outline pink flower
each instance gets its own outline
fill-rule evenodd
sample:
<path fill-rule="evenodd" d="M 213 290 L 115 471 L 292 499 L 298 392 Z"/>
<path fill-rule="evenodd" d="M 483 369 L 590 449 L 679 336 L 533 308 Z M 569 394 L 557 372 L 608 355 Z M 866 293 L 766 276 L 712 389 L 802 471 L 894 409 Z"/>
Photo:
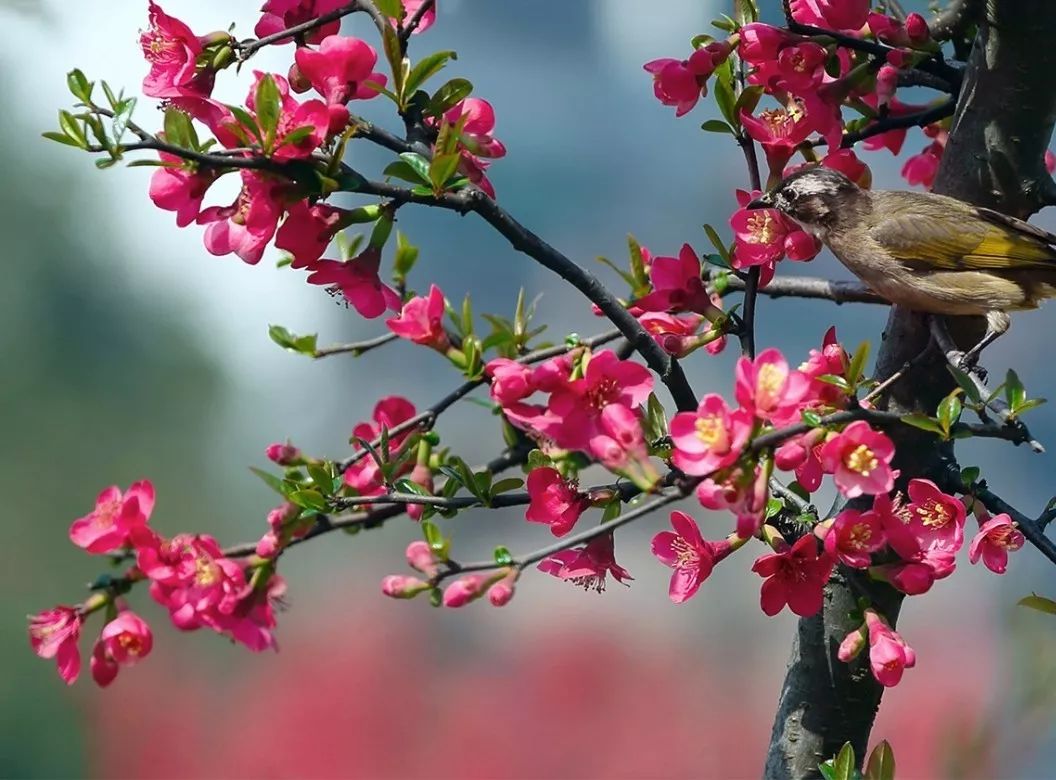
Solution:
<path fill-rule="evenodd" d="M 740 406 L 758 419 L 771 421 L 778 426 L 796 418 L 810 388 L 810 383 L 807 376 L 798 371 L 790 370 L 786 360 L 776 348 L 769 348 L 758 355 L 754 361 L 745 357 L 739 358 L 735 371 L 735 397 Z"/>
<path fill-rule="evenodd" d="M 144 79 L 142 87 L 144 94 L 151 97 L 207 96 L 211 93 L 215 72 L 208 68 L 197 69 L 198 56 L 203 52 L 203 44 L 185 23 L 167 14 L 152 0 L 148 3 L 149 29 L 140 34 L 140 43 L 144 56 L 150 65 L 150 72 Z"/>
<path fill-rule="evenodd" d="M 427 494 L 432 494 L 434 489 L 433 473 L 426 459 L 426 462 L 419 462 L 415 464 L 410 473 L 409 480 L 413 483 L 419 485 Z M 422 504 L 410 504 L 406 506 L 407 515 L 413 520 L 420 521 L 425 511 L 425 506 Z"/>
<path fill-rule="evenodd" d="M 506 147 L 492 135 L 496 123 L 494 109 L 487 101 L 477 98 L 466 98 L 444 113 L 444 121 L 452 127 L 457 126 L 464 116 L 465 120 L 459 142 L 461 160 L 459 169 L 471 182 L 479 187 L 490 197 L 495 198 L 495 191 L 485 173 L 490 163 L 484 158 L 491 159 L 500 158 L 506 156 Z"/>
<path fill-rule="evenodd" d="M 281 185 L 253 172 L 246 170 L 241 172 L 243 186 L 236 200 L 231 206 L 206 208 L 197 217 L 198 224 L 208 224 L 204 238 L 205 248 L 212 254 L 219 256 L 233 253 L 249 264 L 255 264 L 259 262 L 267 245 L 275 234 L 278 222 L 283 212 L 281 197 Z"/>
<path fill-rule="evenodd" d="M 90 665 L 93 678 L 100 687 L 106 687 L 115 679 L 120 667 L 133 665 L 151 652 L 153 641 L 151 630 L 146 622 L 129 610 L 124 610 L 115 619 L 107 623 L 93 649 Z"/>
<path fill-rule="evenodd" d="M 388 575 L 382 579 L 382 590 L 383 594 L 392 598 L 403 599 L 412 598 L 422 591 L 430 589 L 430 585 L 417 577 L 405 575 Z"/>
<path fill-rule="evenodd" d="M 591 454 L 598 458 L 607 468 L 625 473 L 629 472 L 637 466 L 645 466 L 648 462 L 648 452 L 639 416 L 631 409 L 620 404 L 609 404 L 603 409 L 598 422 L 600 430 L 590 439 L 588 448 Z M 653 480 L 649 480 L 646 485 L 651 485 Z"/>
<path fill-rule="evenodd" d="M 207 190 L 218 177 L 218 173 L 215 168 L 201 168 L 193 161 L 186 161 L 165 152 L 159 152 L 160 157 L 165 165 L 158 167 L 152 175 L 149 188 L 149 197 L 158 208 L 176 212 L 177 226 L 184 227 L 194 222 L 201 210 L 203 200 Z"/>
<path fill-rule="evenodd" d="M 443 325 L 443 319 L 445 312 L 445 300 L 442 292 L 435 284 L 430 286 L 428 297 L 416 296 L 404 303 L 399 316 L 388 319 L 385 325 L 398 336 L 418 344 L 430 347 L 442 353 L 446 352 L 451 345 Z"/>
<path fill-rule="evenodd" d="M 457 579 L 444 590 L 442 601 L 444 606 L 454 608 L 461 607 L 475 600 L 484 594 L 487 586 L 487 578 L 477 574 L 468 574 Z"/>
<path fill-rule="evenodd" d="M 515 568 L 510 568 L 508 574 L 500 580 L 489 587 L 487 593 L 489 602 L 494 606 L 501 607 L 509 603 L 513 598 L 515 591 L 515 585 L 519 575 L 519 570 Z"/>
<path fill-rule="evenodd" d="M 847 405 L 848 393 L 833 384 L 821 380 L 820 377 L 828 375 L 844 376 L 849 361 L 849 357 L 837 338 L 834 325 L 825 332 L 821 350 L 811 350 L 806 361 L 798 369 L 811 379 L 811 393 L 815 404 L 826 407 L 843 408 Z"/>
<path fill-rule="evenodd" d="M 867 609 L 865 614 L 869 637 L 871 670 L 876 680 L 885 687 L 891 687 L 898 684 L 906 668 L 912 668 L 915 664 L 915 652 L 873 609 Z"/>
<path fill-rule="evenodd" d="M 802 617 L 810 617 L 821 609 L 823 602 L 823 589 L 829 578 L 833 567 L 833 560 L 824 553 L 819 555 L 817 541 L 813 535 L 807 534 L 800 538 L 793 546 L 783 545 L 781 550 L 761 556 L 753 565 L 752 570 L 765 579 L 761 592 L 761 607 L 767 616 L 774 616 L 787 604 L 792 612 Z"/>
<path fill-rule="evenodd" d="M 339 134 L 348 123 L 349 113 L 345 106 L 351 99 L 371 99 L 379 94 L 377 87 L 368 86 L 367 82 L 384 87 L 387 80 L 384 74 L 372 72 L 377 60 L 376 51 L 367 43 L 357 38 L 332 35 L 323 39 L 318 50 L 298 46 L 295 55 L 296 65 L 300 72 L 325 99 L 330 116 L 329 127 L 330 134 Z"/>
<path fill-rule="evenodd" d="M 814 118 L 810 116 L 801 101 L 790 108 L 780 108 L 763 110 L 756 117 L 743 108 L 740 113 L 741 122 L 750 137 L 760 143 L 766 156 L 770 170 L 773 175 L 779 175 L 793 155 L 795 148 L 805 141 L 810 134 L 817 129 Z"/>
<path fill-rule="evenodd" d="M 688 475 L 703 476 L 728 467 L 738 460 L 752 431 L 754 422 L 750 413 L 742 409 L 731 411 L 722 397 L 716 394 L 708 394 L 701 401 L 695 413 L 683 412 L 676 414 L 671 421 L 670 429 L 674 447 L 672 463 Z"/>
<path fill-rule="evenodd" d="M 870 0 L 791 0 L 792 17 L 801 24 L 836 30 L 850 30 L 857 31 L 866 23 L 870 7 Z"/>
<path fill-rule="evenodd" d="M 494 401 L 504 408 L 520 401 L 535 392 L 535 388 L 533 380 L 533 370 L 529 367 L 510 359 L 502 358 L 496 358 L 487 363 L 485 369 L 486 374 L 491 378 L 490 393 Z"/>
<path fill-rule="evenodd" d="M 530 499 L 530 503 L 525 515 L 526 521 L 547 524 L 554 536 L 562 536 L 571 531 L 580 516 L 591 504 L 586 496 L 578 491 L 576 483 L 566 479 L 555 469 L 548 467 L 534 468 L 529 474 L 527 481 L 527 489 Z"/>
<path fill-rule="evenodd" d="M 768 482 L 766 470 L 758 467 L 753 471 L 746 472 L 738 468 L 719 481 L 709 478 L 705 479 L 698 486 L 696 494 L 701 505 L 708 509 L 733 511 L 736 517 L 736 534 L 742 539 L 750 538 L 758 532 L 763 522 L 768 498 Z"/>
<path fill-rule="evenodd" d="M 435 1 L 432 5 L 421 17 L 418 25 L 411 34 L 418 34 L 424 32 L 434 24 L 436 17 L 436 5 Z M 411 18 L 417 15 L 425 0 L 402 0 L 404 12 L 404 23 L 408 22 Z"/>
<path fill-rule="evenodd" d="M 930 32 L 926 20 L 918 13 L 911 13 L 903 22 L 886 15 L 877 13 L 868 13 L 868 28 L 877 39 L 892 46 L 905 47 L 912 47 L 927 44 L 930 40 Z"/>
<path fill-rule="evenodd" d="M 920 153 L 909 158 L 904 165 L 901 171 L 902 177 L 911 185 L 922 185 L 930 190 L 934 182 L 945 148 L 949 133 L 935 124 L 923 128 L 926 136 L 936 139 Z"/>
<path fill-rule="evenodd" d="M 148 479 L 132 484 L 124 495 L 117 486 L 108 487 L 98 495 L 94 510 L 89 514 L 74 521 L 69 530 L 70 539 L 76 545 L 92 553 L 110 552 L 128 544 L 130 534 L 134 528 L 146 525 L 153 508 L 155 497 L 153 485 Z"/>
<path fill-rule="evenodd" d="M 820 457 L 826 434 L 824 429 L 814 429 L 806 434 L 789 440 L 777 448 L 774 459 L 777 468 L 784 471 L 793 470 L 797 481 L 805 490 L 812 493 L 820 487 L 824 473 Z"/>
<path fill-rule="evenodd" d="M 924 479 L 912 479 L 908 486 L 909 502 L 904 511 L 898 514 L 894 521 L 888 521 L 887 532 L 889 543 L 901 557 L 908 560 L 932 548 L 955 552 L 963 545 L 963 529 L 966 517 L 965 505 L 956 498 L 943 493 L 932 481 Z"/>
<path fill-rule="evenodd" d="M 538 569 L 553 576 L 569 581 L 588 590 L 605 591 L 606 574 L 611 574 L 617 582 L 625 585 L 624 581 L 633 579 L 628 572 L 615 562 L 613 534 L 607 533 L 594 538 L 584 547 L 560 551 L 539 563 Z"/>
<path fill-rule="evenodd" d="M 763 266 L 763 287 L 773 274 L 772 264 L 786 255 L 792 260 L 799 261 L 812 259 L 821 249 L 817 240 L 802 230 L 776 209 L 748 209 L 744 207 L 751 198 L 751 194 L 738 191 L 738 201 L 742 207 L 731 216 L 729 223 L 735 234 L 735 242 L 731 265 L 739 269 L 754 266 Z"/>
<path fill-rule="evenodd" d="M 846 509 L 838 514 L 823 537 L 825 552 L 832 558 L 854 568 L 868 568 L 871 563 L 871 554 L 885 547 L 885 538 L 882 520 L 876 512 Z"/>
<path fill-rule="evenodd" d="M 264 14 L 255 27 L 254 32 L 257 37 L 263 37 L 280 32 L 288 28 L 311 20 L 335 10 L 345 4 L 345 0 L 267 0 L 262 9 Z M 340 20 L 334 20 L 304 34 L 305 43 L 316 44 L 328 36 L 336 34 L 340 28 Z M 276 40 L 276 46 L 293 42 L 293 37 Z"/>
<path fill-rule="evenodd" d="M 254 71 L 255 80 L 245 104 L 255 115 L 257 96 L 265 78 L 270 78 L 279 92 L 279 112 L 271 153 L 272 158 L 283 160 L 307 158 L 324 143 L 328 134 L 331 118 L 327 105 L 318 100 L 309 100 L 302 104 L 291 95 L 288 81 L 283 76 Z"/>
<path fill-rule="evenodd" d="M 871 186 L 872 178 L 870 168 L 857 157 L 853 149 L 839 149 L 826 155 L 821 161 L 822 166 L 838 171 L 862 188 L 867 189 Z"/>
<path fill-rule="evenodd" d="M 278 645 L 273 633 L 277 623 L 275 612 L 276 605 L 281 604 L 286 590 L 285 580 L 279 574 L 272 574 L 264 587 L 251 589 L 249 593 L 238 601 L 230 613 L 219 613 L 212 616 L 212 620 L 209 624 L 212 629 L 243 645 L 252 652 L 262 652 L 268 649 L 278 650 Z"/>
<path fill-rule="evenodd" d="M 372 319 L 379 317 L 388 309 L 399 311 L 402 306 L 398 294 L 380 280 L 379 274 L 381 258 L 380 250 L 369 248 L 347 262 L 325 259 L 316 261 L 308 267 L 310 274 L 307 280 L 309 284 L 333 287 L 340 290 L 345 299 L 365 318 Z"/>
<path fill-rule="evenodd" d="M 897 472 L 889 467 L 895 453 L 893 442 L 884 434 L 874 430 L 864 421 L 857 421 L 847 426 L 843 431 L 827 441 L 821 449 L 821 462 L 826 473 L 832 473 L 837 486 L 844 496 L 852 498 L 865 494 L 872 495 L 887 493 L 892 490 Z"/>
<path fill-rule="evenodd" d="M 265 453 L 267 458 L 278 466 L 287 466 L 296 465 L 303 461 L 303 455 L 299 449 L 288 442 L 284 443 L 273 443 L 267 446 Z"/>
<path fill-rule="evenodd" d="M 713 542 L 704 540 L 695 520 L 683 512 L 673 511 L 669 517 L 675 532 L 663 531 L 654 536 L 652 543 L 652 553 L 665 565 L 674 569 L 669 586 L 669 596 L 672 602 L 679 604 L 691 598 L 710 575 L 714 566 L 735 550 L 729 539 Z"/>
<path fill-rule="evenodd" d="M 980 529 L 969 545 L 969 561 L 975 565 L 981 558 L 986 567 L 996 574 L 1004 574 L 1007 568 L 1008 553 L 1020 549 L 1024 544 L 1024 535 L 1019 531 L 1009 515 L 1002 513 L 980 524 Z"/>
<path fill-rule="evenodd" d="M 58 606 L 31 616 L 28 630 L 31 647 L 38 656 L 45 659 L 55 658 L 59 675 L 68 686 L 77 680 L 81 666 L 80 652 L 77 644 L 83 620 L 78 610 L 67 606 Z"/>
<path fill-rule="evenodd" d="M 309 267 L 322 257 L 335 235 L 341 228 L 343 210 L 321 203 L 309 206 L 306 201 L 301 200 L 289 205 L 287 216 L 275 235 L 275 247 L 288 252 L 294 257 L 290 267 L 297 269 Z"/>
<path fill-rule="evenodd" d="M 645 312 L 638 317 L 640 323 L 653 337 L 656 342 L 671 356 L 682 358 L 703 345 L 710 354 L 718 354 L 726 346 L 726 335 L 709 329 L 706 333 L 697 334 L 698 329 L 706 321 L 701 315 L 695 314 L 674 315 L 663 312 Z"/>
<path fill-rule="evenodd" d="M 778 52 L 776 63 L 776 76 L 775 85 L 795 94 L 803 94 L 819 87 L 826 77 L 824 66 L 829 55 L 824 47 L 812 42 L 805 42 L 786 46 Z"/>
<path fill-rule="evenodd" d="M 549 400 L 548 409 L 558 419 L 544 431 L 560 447 L 585 451 L 589 449 L 591 438 L 603 432 L 600 427 L 601 415 L 607 405 L 616 404 L 632 409 L 644 403 L 653 387 L 653 377 L 645 367 L 631 361 L 621 360 L 610 350 L 602 350 L 591 355 L 581 378 L 563 384 L 554 390 Z"/>
<path fill-rule="evenodd" d="M 706 82 L 716 67 L 727 59 L 731 51 L 729 43 L 723 41 L 709 43 L 705 47 L 695 50 L 687 60 L 664 58 L 651 61 L 644 65 L 644 69 L 653 76 L 654 95 L 664 105 L 676 107 L 676 117 L 681 117 L 694 108 L 702 94 L 706 94 Z"/>
<path fill-rule="evenodd" d="M 354 445 L 357 450 L 363 449 L 358 439 L 373 442 L 380 436 L 382 427 L 390 430 L 416 416 L 416 409 L 411 402 L 401 396 L 388 396 L 379 400 L 373 410 L 372 422 L 364 422 L 354 426 L 353 435 L 357 440 Z M 368 456 L 360 459 L 345 470 L 343 480 L 346 485 L 353 488 L 361 495 L 375 495 L 383 491 L 383 482 L 379 467 L 372 457 Z M 390 435 L 390 450 L 395 456 L 412 431 L 405 431 L 402 433 Z M 401 475 L 412 468 L 408 463 Z"/>
<path fill-rule="evenodd" d="M 681 249 L 678 258 L 661 256 L 652 258 L 649 273 L 653 288 L 652 292 L 634 302 L 636 306 L 646 311 L 690 311 L 703 314 L 716 310 L 701 278 L 701 265 L 698 256 L 689 244 L 684 244 Z"/>

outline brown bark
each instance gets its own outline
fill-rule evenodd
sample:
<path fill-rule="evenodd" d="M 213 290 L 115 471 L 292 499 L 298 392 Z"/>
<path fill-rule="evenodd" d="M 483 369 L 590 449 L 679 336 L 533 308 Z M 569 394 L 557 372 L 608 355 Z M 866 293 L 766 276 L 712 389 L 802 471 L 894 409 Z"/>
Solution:
<path fill-rule="evenodd" d="M 933 191 L 1025 218 L 1048 203 L 1056 203 L 1053 184 L 1042 163 L 1056 120 L 1056 3 L 1051 0 L 988 0 L 967 68 L 947 147 Z M 829 584 L 823 613 L 800 622 L 776 717 L 765 772 L 766 779 L 819 777 L 818 763 L 834 755 L 846 741 L 851 742 L 861 763 L 883 690 L 861 663 L 848 667 L 836 658 L 837 645 L 854 625 L 847 615 L 863 585 L 840 577 Z M 934 358 L 918 362 L 911 375 L 893 386 L 886 408 L 901 412 L 922 411 L 930 414 L 954 386 L 942 355 L 936 351 Z M 929 348 L 929 331 L 924 315 L 893 306 L 877 360 L 877 377 L 885 379 Z M 913 477 L 934 475 L 952 456 L 952 446 L 936 445 L 933 438 L 908 427 L 896 433 L 897 461 L 902 483 Z M 965 348 L 974 344 L 984 328 L 978 318 L 960 318 L 950 326 L 955 339 Z M 885 613 L 894 622 L 901 600 L 900 593 L 873 585 Z"/>

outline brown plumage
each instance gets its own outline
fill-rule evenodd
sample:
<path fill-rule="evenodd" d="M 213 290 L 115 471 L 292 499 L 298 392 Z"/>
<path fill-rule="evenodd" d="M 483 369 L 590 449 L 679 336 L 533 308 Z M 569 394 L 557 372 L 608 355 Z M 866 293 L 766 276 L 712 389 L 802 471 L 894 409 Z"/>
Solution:
<path fill-rule="evenodd" d="M 986 315 L 988 334 L 971 352 L 975 354 L 1009 327 L 1008 311 L 1035 308 L 1043 299 L 1056 296 L 1056 236 L 1018 219 L 940 195 L 916 192 L 863 190 L 840 173 L 824 168 L 815 168 L 792 175 L 749 207 L 772 207 L 781 210 L 825 243 L 842 263 L 879 295 L 894 303 L 920 311 L 951 315 Z"/>

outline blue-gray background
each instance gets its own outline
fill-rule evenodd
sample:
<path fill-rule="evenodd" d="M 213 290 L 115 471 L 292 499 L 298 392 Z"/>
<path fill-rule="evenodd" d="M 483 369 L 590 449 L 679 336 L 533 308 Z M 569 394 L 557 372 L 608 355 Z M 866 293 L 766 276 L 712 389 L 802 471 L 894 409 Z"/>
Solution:
<path fill-rule="evenodd" d="M 526 777 L 546 766 L 554 776 L 715 776 L 758 772 L 794 622 L 787 614 L 768 620 L 757 610 L 758 584 L 745 553 L 721 567 L 692 603 L 676 608 L 666 600 L 666 571 L 648 555 L 648 541 L 664 518 L 621 532 L 616 553 L 636 578 L 632 588 L 588 595 L 539 575 L 523 578 L 514 603 L 501 612 L 479 603 L 457 614 L 381 600 L 379 576 L 402 570 L 402 548 L 416 531 L 404 520 L 357 537 L 331 536 L 283 558 L 293 608 L 280 617 L 280 640 L 290 652 L 256 658 L 211 636 L 177 635 L 143 592 L 132 603 L 157 628 L 157 655 L 101 693 L 86 678 L 67 691 L 48 664 L 31 655 L 24 635 L 24 614 L 82 597 L 82 587 L 104 567 L 70 546 L 65 531 L 103 486 L 150 477 L 159 491 L 154 523 L 162 532 L 204 531 L 226 543 L 259 537 L 274 497 L 245 468 L 262 464 L 265 444 L 288 437 L 310 452 L 341 456 L 351 429 L 382 395 L 403 394 L 422 407 L 458 382 L 438 356 L 402 343 L 366 356 L 316 362 L 280 351 L 266 337 L 269 322 L 334 343 L 381 332 L 268 258 L 256 268 L 205 253 L 198 228 L 179 229 L 145 197 L 150 169 L 94 170 L 87 156 L 38 138 L 68 101 L 63 78 L 70 67 L 135 92 L 145 70 L 134 33 L 147 22 L 145 2 L 0 1 L 6 43 L 0 55 L 0 219 L 6 283 L 0 287 L 0 472 L 5 536 L 0 599 L 0 776 L 123 775 L 145 739 L 170 751 L 205 752 L 197 774 L 407 775 L 419 772 L 411 759 L 356 763 L 386 726 L 373 720 L 311 749 L 329 757 L 317 764 L 247 764 L 223 757 L 226 742 L 195 741 L 185 719 L 158 721 L 188 685 L 226 700 L 248 687 L 281 710 L 280 693 L 269 698 L 267 681 L 293 679 L 323 658 L 337 669 L 362 640 L 378 651 L 355 662 L 422 672 L 424 645 L 444 667 L 414 691 L 333 691 L 339 677 L 306 676 L 298 692 L 312 701 L 358 702 L 368 710 L 397 696 L 409 721 L 423 705 L 444 721 L 463 712 L 435 701 L 443 685 L 496 685 L 499 692 L 483 701 L 509 714 L 520 706 L 500 693 L 519 673 L 510 657 L 541 657 L 582 648 L 603 667 L 626 654 L 625 664 L 597 680 L 570 673 L 564 696 L 583 707 L 582 719 L 633 720 L 642 695 L 627 679 L 649 662 L 670 673 L 648 691 L 657 712 L 677 713 L 684 736 L 641 765 L 620 758 L 634 737 L 554 748 L 552 713 L 507 722 L 504 742 L 527 757 L 500 773 Z M 441 0 L 440 22 L 411 51 L 459 50 L 449 73 L 467 76 L 494 106 L 509 157 L 494 164 L 491 176 L 504 207 L 571 257 L 598 270 L 599 253 L 622 261 L 628 231 L 657 254 L 674 254 L 685 241 L 704 249 L 703 222 L 724 230 L 736 187 L 746 186 L 743 161 L 728 137 L 700 133 L 709 105 L 680 120 L 654 100 L 642 62 L 681 54 L 725 4 L 668 0 L 649 5 L 622 0 L 499 2 Z M 1053 683 L 1051 618 L 1013 608 L 1031 590 L 1054 595 L 1056 579 L 1035 553 L 1025 549 L 1003 579 L 968 566 L 904 609 L 900 627 L 921 653 L 918 666 L 889 697 L 877 736 L 933 734 L 913 749 L 918 772 L 952 771 L 946 757 L 980 743 L 1003 775 L 1035 776 L 1056 748 L 1048 698 Z M 521 285 L 534 295 L 553 338 L 603 329 L 581 298 L 472 218 L 404 209 L 398 226 L 423 248 L 412 286 L 438 282 L 452 301 L 471 291 L 478 311 L 510 312 Z M 834 322 L 844 343 L 878 342 L 886 309 L 766 300 L 759 311 L 759 341 L 800 360 Z M 961 446 L 962 461 L 982 465 L 993 487 L 1029 513 L 1037 511 L 1056 489 L 1052 458 L 998 444 Z M 1015 366 L 1032 395 L 1056 397 L 1056 375 L 1048 358 L 1056 308 L 1016 316 L 1012 331 L 986 354 L 994 375 Z M 477 557 L 498 542 L 522 550 L 548 542 L 545 530 L 524 528 L 518 516 L 475 513 L 451 525 L 464 557 Z M 501 443 L 491 417 L 478 406 L 464 403 L 443 419 L 440 431 L 471 463 L 487 458 Z M 248 36 L 257 17 L 253 1 L 221 9 L 203 0 L 170 0 L 163 7 L 202 33 L 237 22 L 237 34 Z M 695 357 L 686 368 L 697 390 L 729 393 L 733 350 L 717 358 Z M 497 774 L 471 758 L 491 731 L 472 735 L 449 767 L 454 774 Z M 885 152 L 865 154 L 879 187 L 900 187 L 899 162 Z M 827 252 L 807 266 L 782 265 L 782 272 L 847 277 Z M 1045 406 L 1033 414 L 1032 429 L 1042 441 L 1056 441 L 1053 410 Z M 289 757 L 304 749 L 295 729 L 320 730 L 308 716 L 286 725 Z M 291 51 L 264 51 L 253 66 L 285 73 Z M 191 765 L 144 759 L 137 771 L 180 776 Z M 224 73 L 216 96 L 240 102 L 247 82 Z M 379 171 L 384 155 L 352 145 L 356 167 Z M 190 700 L 180 711 L 209 731 L 216 716 Z M 141 100 L 136 119 L 149 128 L 161 121 L 151 100 Z M 716 723 L 732 718 L 746 724 L 735 739 L 719 737 Z M 237 734 L 246 710 L 229 707 L 224 727 Z M 392 126 L 387 107 L 378 99 L 366 113 Z M 712 536 L 725 532 L 727 517 L 706 518 Z M 396 752 L 422 751 L 410 730 Z M 711 705 L 699 687 L 705 677 L 717 692 Z M 926 143 L 918 131 L 905 146 L 913 154 Z M 303 636 L 330 637 L 310 652 Z M 395 650 L 377 638 L 398 635 L 404 644 Z M 358 19 L 345 30 L 370 36 Z M 986 771 L 969 761 L 961 776 Z"/>

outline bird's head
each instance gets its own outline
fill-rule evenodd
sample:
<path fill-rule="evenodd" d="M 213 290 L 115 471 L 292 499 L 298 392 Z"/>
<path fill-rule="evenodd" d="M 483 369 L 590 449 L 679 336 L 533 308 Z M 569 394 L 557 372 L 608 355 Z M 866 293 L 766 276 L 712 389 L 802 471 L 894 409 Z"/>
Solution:
<path fill-rule="evenodd" d="M 776 208 L 797 222 L 807 231 L 824 240 L 830 231 L 844 219 L 849 218 L 861 209 L 866 193 L 840 172 L 819 166 L 790 175 L 769 192 L 750 202 L 746 208 Z"/>

